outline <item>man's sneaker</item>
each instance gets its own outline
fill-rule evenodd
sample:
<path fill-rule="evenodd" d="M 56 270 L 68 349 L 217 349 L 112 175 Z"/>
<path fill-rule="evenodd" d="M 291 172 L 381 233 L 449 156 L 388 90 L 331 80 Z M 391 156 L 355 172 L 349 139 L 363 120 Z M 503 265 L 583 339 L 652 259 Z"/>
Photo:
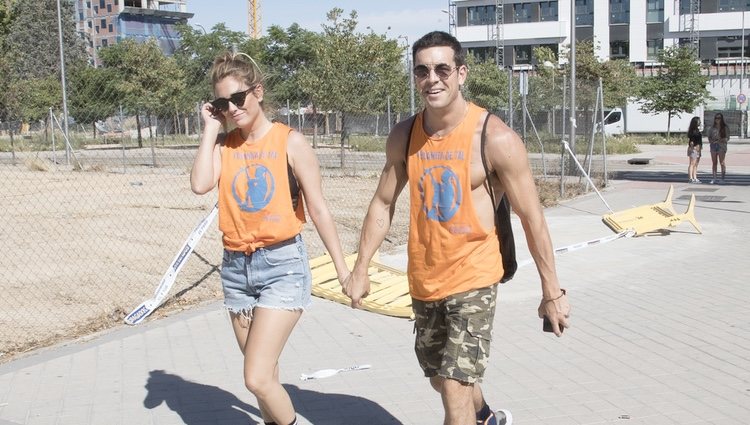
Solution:
<path fill-rule="evenodd" d="M 477 422 L 478 425 L 511 425 L 513 421 L 512 416 L 509 410 L 501 409 L 492 413 L 487 419 L 483 421 L 479 420 Z"/>
<path fill-rule="evenodd" d="M 710 182 L 710 184 L 716 184 L 716 182 L 713 178 Z"/>

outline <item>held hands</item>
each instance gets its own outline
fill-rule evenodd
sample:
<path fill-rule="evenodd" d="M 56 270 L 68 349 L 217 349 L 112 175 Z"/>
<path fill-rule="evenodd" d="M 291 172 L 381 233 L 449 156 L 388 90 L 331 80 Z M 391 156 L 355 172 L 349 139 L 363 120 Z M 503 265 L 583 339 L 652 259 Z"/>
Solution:
<path fill-rule="evenodd" d="M 369 275 L 365 272 L 364 274 L 359 274 L 354 271 L 342 282 L 342 292 L 351 299 L 351 308 L 361 308 L 364 300 L 369 295 L 370 285 Z"/>
<path fill-rule="evenodd" d="M 547 318 L 551 325 L 551 331 L 558 337 L 562 336 L 563 330 L 569 327 L 569 318 L 571 308 L 567 298 L 566 291 L 562 288 L 560 295 L 554 298 L 543 298 L 538 308 L 538 312 L 539 318 Z"/>

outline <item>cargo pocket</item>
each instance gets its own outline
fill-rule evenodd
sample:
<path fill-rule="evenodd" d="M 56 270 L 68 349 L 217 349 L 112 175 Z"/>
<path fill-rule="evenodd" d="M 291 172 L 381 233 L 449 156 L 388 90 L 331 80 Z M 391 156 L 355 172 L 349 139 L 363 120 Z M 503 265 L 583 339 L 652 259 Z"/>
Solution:
<path fill-rule="evenodd" d="M 465 342 L 465 353 L 474 365 L 474 376 L 478 378 L 483 375 L 488 363 L 492 328 L 490 323 L 486 320 L 471 318 L 468 320 L 466 329 L 469 336 Z"/>

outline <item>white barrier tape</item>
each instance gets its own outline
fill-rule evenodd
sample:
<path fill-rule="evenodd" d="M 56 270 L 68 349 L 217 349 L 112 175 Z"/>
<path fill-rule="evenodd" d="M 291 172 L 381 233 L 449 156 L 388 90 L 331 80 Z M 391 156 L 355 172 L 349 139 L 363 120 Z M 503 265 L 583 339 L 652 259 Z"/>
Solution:
<path fill-rule="evenodd" d="M 554 249 L 554 255 L 557 256 L 566 253 L 597 245 L 599 245 L 625 237 L 631 237 L 635 235 L 635 230 L 629 229 L 616 234 L 604 237 L 574 244 Z M 533 257 L 522 261 L 518 263 L 518 268 L 525 266 L 534 262 Z"/>

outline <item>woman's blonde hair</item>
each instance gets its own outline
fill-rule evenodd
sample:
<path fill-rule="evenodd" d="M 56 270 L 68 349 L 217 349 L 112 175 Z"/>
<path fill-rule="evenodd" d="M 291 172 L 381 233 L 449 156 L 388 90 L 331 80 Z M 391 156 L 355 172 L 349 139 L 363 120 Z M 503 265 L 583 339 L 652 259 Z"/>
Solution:
<path fill-rule="evenodd" d="M 257 64 L 253 58 L 244 53 L 237 53 L 227 52 L 215 58 L 211 71 L 211 79 L 213 87 L 226 77 L 233 77 L 242 82 L 247 83 L 248 88 L 252 88 L 262 83 L 263 76 Z"/>

